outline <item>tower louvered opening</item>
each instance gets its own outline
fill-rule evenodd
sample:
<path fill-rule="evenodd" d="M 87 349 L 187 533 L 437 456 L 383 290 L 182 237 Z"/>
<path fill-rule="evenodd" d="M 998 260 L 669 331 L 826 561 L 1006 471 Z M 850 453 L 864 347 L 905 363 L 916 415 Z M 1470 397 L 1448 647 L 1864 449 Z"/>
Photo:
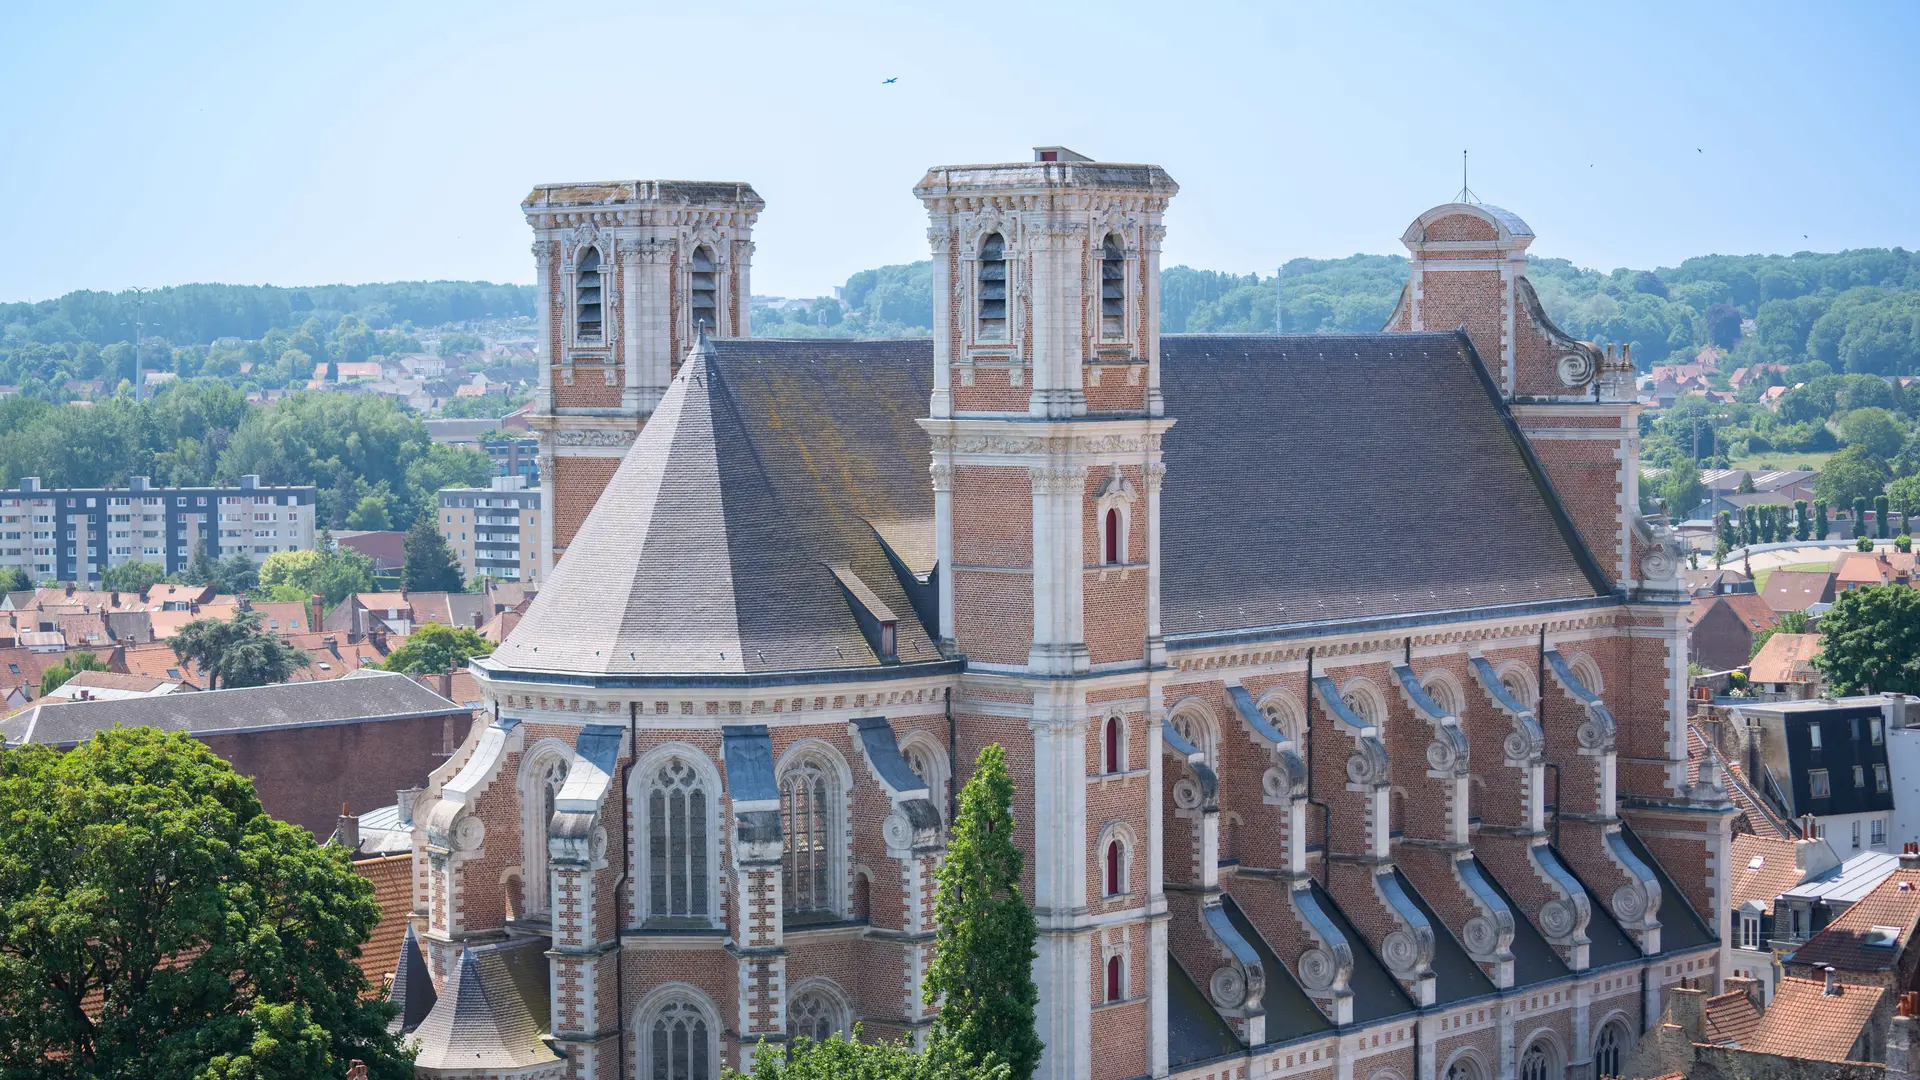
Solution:
<path fill-rule="evenodd" d="M 1007 268 L 1002 235 L 995 233 L 985 238 L 980 251 L 977 292 L 978 316 L 977 340 L 985 342 L 1007 341 Z"/>
<path fill-rule="evenodd" d="M 575 296 L 576 324 L 576 338 L 581 341 L 597 342 L 603 340 L 601 256 L 597 248 L 588 248 L 578 262 Z"/>
<path fill-rule="evenodd" d="M 1103 242 L 1100 266 L 1100 298 L 1101 332 L 1103 337 L 1118 338 L 1124 335 L 1125 280 L 1124 275 L 1125 253 L 1119 236 L 1110 233 Z"/>
<path fill-rule="evenodd" d="M 717 285 L 717 271 L 711 251 L 705 246 L 695 247 L 691 262 L 691 297 L 690 302 L 692 325 L 696 330 L 704 326 L 709 334 L 717 333 L 718 290 Z"/>

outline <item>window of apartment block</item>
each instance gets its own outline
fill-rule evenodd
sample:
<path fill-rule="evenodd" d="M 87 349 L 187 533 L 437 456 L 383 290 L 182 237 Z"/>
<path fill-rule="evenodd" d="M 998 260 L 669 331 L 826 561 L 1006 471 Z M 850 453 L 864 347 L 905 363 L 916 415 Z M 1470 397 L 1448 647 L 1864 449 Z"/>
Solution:
<path fill-rule="evenodd" d="M 1003 342 L 1007 340 L 1007 266 L 1002 235 L 995 233 L 986 237 L 982 244 L 979 257 L 976 301 L 977 305 L 977 340 L 983 342 Z"/>
<path fill-rule="evenodd" d="M 1821 749 L 1823 744 L 1822 737 L 1822 728 L 1817 724 L 1809 725 L 1808 731 L 1809 733 L 1809 744 L 1811 749 L 1817 750 Z"/>
<path fill-rule="evenodd" d="M 1742 914 L 1741 919 L 1740 934 L 1741 948 L 1748 949 L 1759 949 L 1760 917 L 1754 913 L 1748 912 Z"/>
<path fill-rule="evenodd" d="M 1815 769 L 1808 772 L 1809 791 L 1812 798 L 1825 798 L 1830 797 L 1831 791 L 1828 771 L 1824 769 Z"/>
<path fill-rule="evenodd" d="M 1888 792 L 1890 787 L 1889 778 L 1889 770 L 1887 764 L 1876 764 L 1874 767 L 1876 791 L 1883 793 Z"/>
<path fill-rule="evenodd" d="M 1857 820 L 1851 823 L 1851 844 L 1853 849 L 1858 850 L 1861 846 L 1861 822 Z"/>
<path fill-rule="evenodd" d="M 1870 740 L 1873 745 L 1881 745 L 1883 741 L 1883 730 L 1881 718 L 1869 718 L 1869 726 Z"/>
<path fill-rule="evenodd" d="M 1855 788 L 1864 788 L 1865 782 L 1864 767 L 1856 764 L 1853 768 L 1853 782 Z"/>
<path fill-rule="evenodd" d="M 1882 819 L 1873 819 L 1869 824 L 1869 836 L 1870 846 L 1877 848 L 1885 846 L 1886 840 L 1885 832 L 1887 823 Z"/>

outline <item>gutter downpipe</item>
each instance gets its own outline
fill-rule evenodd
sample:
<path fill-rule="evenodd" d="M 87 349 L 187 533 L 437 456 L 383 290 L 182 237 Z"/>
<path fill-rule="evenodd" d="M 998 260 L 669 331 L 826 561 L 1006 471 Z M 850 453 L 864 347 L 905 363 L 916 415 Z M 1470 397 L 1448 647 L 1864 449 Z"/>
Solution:
<path fill-rule="evenodd" d="M 1310 646 L 1307 652 L 1307 677 L 1305 687 L 1306 740 L 1308 758 L 1307 803 L 1322 810 L 1322 887 L 1330 892 L 1330 855 L 1331 805 L 1314 797 L 1315 760 L 1314 755 L 1315 727 L 1313 720 L 1313 688 L 1315 648 Z"/>
<path fill-rule="evenodd" d="M 629 705 L 629 756 L 621 771 L 619 802 L 622 809 L 622 839 L 623 867 L 622 872 L 612 891 L 616 910 L 616 941 L 621 943 L 622 948 L 616 952 L 616 1018 L 618 1030 L 619 1064 L 617 1074 L 618 1080 L 627 1080 L 626 1035 L 624 1019 L 618 1012 L 624 1002 L 624 944 L 621 937 L 623 921 L 619 909 L 622 888 L 627 888 L 631 878 L 631 816 L 627 804 L 631 770 L 637 758 L 637 700 Z"/>
<path fill-rule="evenodd" d="M 1542 623 L 1539 630 L 1539 643 L 1537 655 L 1535 715 L 1545 732 L 1544 704 L 1547 699 L 1547 691 L 1545 678 L 1546 624 Z M 1560 842 L 1560 833 L 1561 769 L 1557 763 L 1544 762 L 1544 767 L 1552 769 L 1554 774 L 1553 833 L 1553 846 L 1557 855 Z"/>
<path fill-rule="evenodd" d="M 944 709 L 948 730 L 949 768 L 949 786 L 947 804 L 947 824 L 950 829 L 953 825 L 957 809 L 958 776 L 957 739 L 957 723 L 951 707 L 951 685 L 943 689 Z"/>

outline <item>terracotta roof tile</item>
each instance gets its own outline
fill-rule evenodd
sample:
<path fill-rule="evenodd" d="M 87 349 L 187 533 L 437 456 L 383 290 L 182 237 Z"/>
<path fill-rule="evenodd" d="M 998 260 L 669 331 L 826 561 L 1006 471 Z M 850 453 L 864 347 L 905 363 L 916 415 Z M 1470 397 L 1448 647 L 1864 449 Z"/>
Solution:
<path fill-rule="evenodd" d="M 1879 972 L 1891 969 L 1913 936 L 1916 921 L 1920 921 L 1920 867 L 1902 865 L 1819 933 L 1785 959 L 1797 968 L 1801 965 L 1830 965 L 1844 972 Z M 1899 927 L 1899 934 L 1889 946 L 1872 944 L 1875 927 Z"/>
<path fill-rule="evenodd" d="M 1811 664 L 1812 658 L 1821 653 L 1821 636 L 1817 634 L 1794 634 L 1776 633 L 1768 639 L 1750 663 L 1750 681 L 1758 683 L 1797 683 L 1817 681 L 1820 673 Z"/>
<path fill-rule="evenodd" d="M 1743 1045 L 1752 1039 L 1760 1024 L 1761 1014 L 1745 991 L 1735 991 L 1706 999 L 1703 1008 L 1707 1041 L 1723 1044 Z"/>
<path fill-rule="evenodd" d="M 1795 841 L 1760 835 L 1738 835 L 1733 838 L 1729 853 L 1730 897 L 1733 908 L 1740 908 L 1750 901 L 1757 902 L 1768 913 L 1772 912 L 1775 899 L 1782 893 L 1800 883 L 1803 875 L 1797 864 Z"/>
<path fill-rule="evenodd" d="M 374 884 L 376 901 L 382 910 L 381 918 L 357 961 L 375 993 L 380 992 L 386 977 L 394 974 L 398 967 L 403 939 L 412 907 L 412 859 L 410 853 L 355 861 L 354 870 Z"/>
<path fill-rule="evenodd" d="M 1833 601 L 1835 576 L 1832 571 L 1804 571 L 1776 570 L 1769 576 L 1762 596 L 1774 611 L 1804 611 L 1811 605 L 1818 603 L 1829 603 Z"/>
<path fill-rule="evenodd" d="M 1788 977 L 1781 979 L 1772 1001 L 1742 1049 L 1787 1057 L 1829 1061 L 1846 1061 L 1886 990 L 1881 987 L 1841 984 L 1836 995 L 1825 994 L 1823 981 Z"/>

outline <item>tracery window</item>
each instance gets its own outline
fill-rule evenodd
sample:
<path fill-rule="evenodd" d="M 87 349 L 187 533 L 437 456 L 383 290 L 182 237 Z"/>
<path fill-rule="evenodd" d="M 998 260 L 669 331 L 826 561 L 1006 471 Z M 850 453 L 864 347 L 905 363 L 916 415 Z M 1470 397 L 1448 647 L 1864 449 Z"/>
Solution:
<path fill-rule="evenodd" d="M 1177 712 L 1170 721 L 1177 732 L 1185 739 L 1199 750 L 1207 764 L 1211 765 L 1213 761 L 1214 743 L 1211 726 L 1201 717 L 1190 711 Z"/>
<path fill-rule="evenodd" d="M 1110 234 L 1103 240 L 1100 263 L 1101 333 L 1104 338 L 1117 338 L 1124 335 L 1125 281 L 1125 251 L 1119 236 Z"/>
<path fill-rule="evenodd" d="M 1445 1075 L 1444 1080 L 1482 1080 L 1482 1075 L 1477 1063 L 1474 1059 L 1463 1056 L 1456 1059 L 1448 1065 Z"/>
<path fill-rule="evenodd" d="M 977 340 L 983 342 L 1003 342 L 1007 340 L 1007 263 L 1005 257 L 1003 237 L 997 232 L 984 238 L 981 246 L 977 274 Z"/>
<path fill-rule="evenodd" d="M 717 281 L 717 269 L 710 249 L 703 245 L 695 248 L 691 257 L 691 275 L 690 306 L 692 325 L 696 333 L 703 325 L 710 335 L 717 333 L 718 290 Z"/>
<path fill-rule="evenodd" d="M 933 739 L 923 734 L 917 734 L 902 741 L 901 748 L 902 754 L 909 766 L 928 786 L 930 800 L 944 817 L 948 814 L 947 795 L 948 770 L 944 755 L 936 746 Z"/>
<path fill-rule="evenodd" d="M 648 918 L 708 918 L 711 912 L 709 793 L 692 764 L 676 756 L 660 764 L 647 779 L 644 853 L 648 886 L 647 912 Z"/>
<path fill-rule="evenodd" d="M 836 912 L 836 875 L 840 796 L 837 774 L 825 763 L 810 755 L 791 765 L 781 779 L 784 840 L 784 909 L 790 914 Z"/>
<path fill-rule="evenodd" d="M 1596 1075 L 1604 1080 L 1622 1077 L 1629 1037 L 1624 1027 L 1617 1019 L 1603 1026 L 1595 1044 L 1594 1056 Z"/>
<path fill-rule="evenodd" d="M 1428 696 L 1440 709 L 1444 715 L 1458 717 L 1460 713 L 1460 706 L 1458 698 L 1451 683 L 1444 678 L 1433 677 L 1421 686 Z"/>
<path fill-rule="evenodd" d="M 844 1006 L 826 990 L 816 987 L 800 991 L 794 998 L 788 1010 L 789 1025 L 788 1034 L 791 1039 L 807 1038 L 817 1042 L 825 1042 L 836 1034 L 846 1035 L 847 1027 Z"/>
<path fill-rule="evenodd" d="M 576 317 L 576 338 L 581 341 L 603 341 L 601 256 L 597 248 L 589 247 L 580 256 L 576 271 L 575 305 Z"/>
<path fill-rule="evenodd" d="M 649 1080 L 714 1080 L 713 1055 L 713 1029 L 705 1012 L 691 1000 L 673 999 L 653 1010 L 642 1021 L 641 1066 Z"/>
<path fill-rule="evenodd" d="M 1555 1071 L 1555 1054 L 1552 1046 L 1542 1038 L 1529 1045 L 1521 1057 L 1518 1080 L 1558 1080 Z"/>

